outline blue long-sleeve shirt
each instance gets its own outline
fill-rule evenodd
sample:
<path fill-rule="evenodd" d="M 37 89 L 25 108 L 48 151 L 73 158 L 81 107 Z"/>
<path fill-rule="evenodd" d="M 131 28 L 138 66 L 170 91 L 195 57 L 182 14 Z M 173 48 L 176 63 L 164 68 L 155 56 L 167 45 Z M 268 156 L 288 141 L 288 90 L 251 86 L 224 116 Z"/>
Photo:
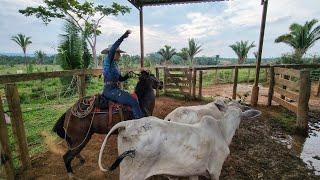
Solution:
<path fill-rule="evenodd" d="M 117 50 L 124 39 L 125 38 L 123 34 L 116 42 L 115 42 L 109 50 L 108 55 L 105 57 L 103 67 L 103 73 L 105 80 L 105 82 L 113 82 L 115 83 L 120 81 L 124 78 L 121 75 L 119 68 L 117 64 L 114 60 L 114 58 L 116 51 Z M 105 84 L 105 87 L 114 87 L 114 86 L 107 84 Z"/>

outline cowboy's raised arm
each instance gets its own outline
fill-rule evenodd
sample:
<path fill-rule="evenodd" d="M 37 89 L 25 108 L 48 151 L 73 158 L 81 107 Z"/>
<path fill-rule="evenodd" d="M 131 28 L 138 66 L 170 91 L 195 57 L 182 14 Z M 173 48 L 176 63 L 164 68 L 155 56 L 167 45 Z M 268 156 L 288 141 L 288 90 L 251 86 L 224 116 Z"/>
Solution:
<path fill-rule="evenodd" d="M 116 53 L 116 51 L 119 47 L 123 40 L 128 37 L 131 32 L 132 31 L 128 30 L 112 45 L 112 46 L 109 50 L 108 55 L 108 59 L 111 61 L 113 61 L 115 53 Z"/>

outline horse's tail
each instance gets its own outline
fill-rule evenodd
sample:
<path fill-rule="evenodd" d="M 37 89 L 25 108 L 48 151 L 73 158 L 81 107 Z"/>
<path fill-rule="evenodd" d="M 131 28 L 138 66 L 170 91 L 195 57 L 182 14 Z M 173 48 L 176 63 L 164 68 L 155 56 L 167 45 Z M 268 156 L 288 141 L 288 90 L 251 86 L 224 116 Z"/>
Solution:
<path fill-rule="evenodd" d="M 100 150 L 98 163 L 101 171 L 105 172 L 110 171 L 111 168 L 107 169 L 103 168 L 102 163 L 102 156 L 105 146 L 107 142 L 108 137 L 116 130 L 120 128 L 124 128 L 125 129 L 127 124 L 129 124 L 127 123 L 131 121 L 124 121 L 122 122 L 121 122 L 112 127 L 108 134 L 106 136 L 103 142 Z M 121 160 L 119 163 L 120 164 Z"/>
<path fill-rule="evenodd" d="M 64 122 L 66 114 L 65 112 L 58 120 L 54 126 L 52 130 L 54 132 L 60 137 L 64 139 L 66 136 L 64 128 Z"/>
<path fill-rule="evenodd" d="M 109 171 L 112 171 L 116 169 L 120 164 L 124 158 L 128 156 L 130 157 L 134 157 L 135 155 L 135 150 L 129 150 L 127 151 L 126 151 L 119 156 L 117 158 L 114 163 L 113 163 L 109 169 Z"/>

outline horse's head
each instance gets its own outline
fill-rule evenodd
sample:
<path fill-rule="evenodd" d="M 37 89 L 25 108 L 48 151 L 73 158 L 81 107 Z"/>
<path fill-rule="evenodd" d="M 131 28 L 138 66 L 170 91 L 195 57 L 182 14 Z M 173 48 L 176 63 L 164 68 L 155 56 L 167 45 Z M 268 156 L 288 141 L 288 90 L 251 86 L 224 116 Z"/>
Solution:
<path fill-rule="evenodd" d="M 139 76 L 139 80 L 140 82 L 144 82 L 144 84 L 149 85 L 154 89 L 162 89 L 163 87 L 163 82 L 158 79 L 149 71 L 144 70 L 142 71 L 141 72 Z"/>

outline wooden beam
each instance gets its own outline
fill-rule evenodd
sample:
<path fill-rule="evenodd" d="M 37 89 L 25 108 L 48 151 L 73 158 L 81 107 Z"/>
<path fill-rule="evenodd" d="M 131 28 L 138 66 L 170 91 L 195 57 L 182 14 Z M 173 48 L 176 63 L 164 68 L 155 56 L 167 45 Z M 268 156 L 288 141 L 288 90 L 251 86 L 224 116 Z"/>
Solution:
<path fill-rule="evenodd" d="M 299 89 L 300 89 L 298 102 L 297 117 L 297 126 L 299 130 L 302 130 L 303 134 L 307 134 L 308 124 L 308 114 L 309 108 L 308 104 L 310 97 L 311 88 L 310 71 L 306 70 L 301 70 L 300 73 L 300 85 Z"/>
<path fill-rule="evenodd" d="M 85 80 L 85 75 L 79 75 L 77 79 L 78 80 L 77 84 L 78 82 L 78 90 L 79 98 L 81 98 L 85 97 L 85 93 L 86 95 L 85 91 L 86 87 Z"/>
<path fill-rule="evenodd" d="M 156 68 L 156 77 L 159 81 L 160 80 L 159 69 L 160 68 Z M 159 89 L 157 87 L 156 92 L 156 96 L 159 97 L 160 93 Z"/>
<path fill-rule="evenodd" d="M 196 83 L 197 75 L 197 71 L 194 67 L 193 71 L 192 76 L 193 74 L 192 78 L 193 76 L 192 81 L 192 86 L 193 88 L 192 95 L 195 100 L 196 96 Z"/>
<path fill-rule="evenodd" d="M 258 101 L 259 91 L 258 82 L 259 84 L 259 77 L 261 61 L 262 54 L 263 48 L 264 38 L 266 21 L 268 6 L 268 0 L 265 0 L 263 4 L 263 8 L 261 25 L 260 36 L 258 53 L 258 57 L 256 67 L 256 74 L 255 81 L 253 86 L 251 100 L 251 104 L 252 106 L 256 106 Z"/>
<path fill-rule="evenodd" d="M 20 101 L 17 86 L 14 84 L 6 84 L 5 90 L 6 98 L 8 102 L 9 111 L 11 112 L 11 117 L 12 123 L 13 133 L 16 139 L 16 141 L 18 145 L 19 152 L 22 165 L 22 169 L 25 170 L 31 167 L 31 163 L 29 155 L 28 147 L 27 142 L 25 131 L 20 104 Z"/>
<path fill-rule="evenodd" d="M 286 86 L 286 88 L 289 88 L 293 90 L 299 90 L 299 81 L 296 82 L 281 78 L 276 76 L 275 79 L 275 84 L 281 86 Z"/>
<path fill-rule="evenodd" d="M 276 67 L 275 70 L 275 74 L 280 74 L 289 76 L 293 77 L 300 78 L 300 71 L 295 69 L 290 69 L 286 68 Z"/>
<path fill-rule="evenodd" d="M 203 77 L 203 71 L 199 71 L 199 89 L 198 98 L 201 99 L 202 97 L 202 91 Z"/>
<path fill-rule="evenodd" d="M 236 99 L 237 90 L 238 78 L 238 73 L 239 75 L 238 71 L 238 67 L 236 66 L 234 70 L 234 74 L 233 85 L 233 92 L 232 99 Z"/>
<path fill-rule="evenodd" d="M 0 148 L 1 164 L 4 164 L 6 175 L 6 179 L 10 180 L 14 180 L 15 175 L 13 165 L 13 161 L 11 152 L 9 144 L 9 139 L 7 127 L 6 123 L 5 118 L 1 96 L 0 97 Z"/>
<path fill-rule="evenodd" d="M 274 91 L 275 79 L 274 80 L 275 76 L 274 68 L 273 65 L 270 69 L 270 79 L 269 86 L 268 99 L 267 106 L 271 106 L 272 104 L 272 99 L 274 95 Z"/>
<path fill-rule="evenodd" d="M 282 99 L 278 97 L 274 96 L 273 97 L 272 99 L 276 102 L 282 106 L 295 113 L 297 113 L 297 106 Z"/>
<path fill-rule="evenodd" d="M 274 91 L 281 95 L 282 95 L 295 101 L 298 101 L 299 97 L 299 94 L 295 92 L 291 91 L 286 90 L 288 89 L 283 89 L 282 87 L 276 86 L 274 87 Z"/>
<path fill-rule="evenodd" d="M 144 30 L 143 23 L 143 7 L 141 6 L 139 10 L 140 24 L 140 52 L 141 50 L 140 54 L 141 62 L 141 67 L 144 67 L 144 35 L 143 28 Z"/>

